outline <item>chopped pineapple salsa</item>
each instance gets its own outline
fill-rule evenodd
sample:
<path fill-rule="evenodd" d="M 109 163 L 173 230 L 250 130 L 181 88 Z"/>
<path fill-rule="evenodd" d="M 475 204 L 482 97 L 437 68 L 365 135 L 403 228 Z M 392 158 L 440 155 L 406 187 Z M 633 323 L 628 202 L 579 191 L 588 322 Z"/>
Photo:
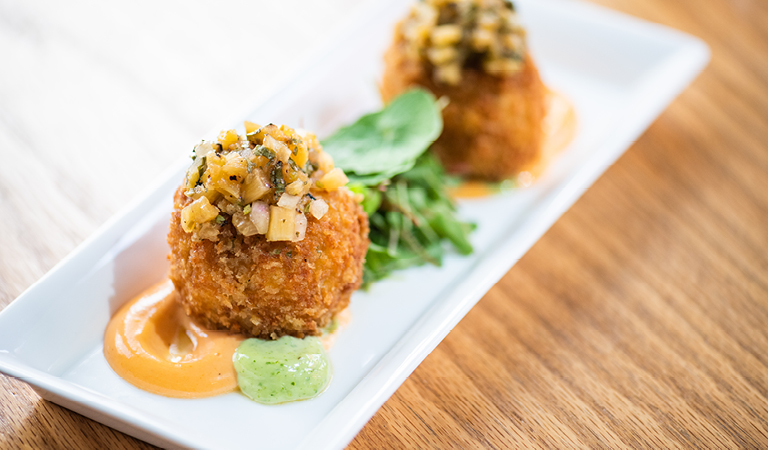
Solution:
<path fill-rule="evenodd" d="M 333 191 L 345 186 L 348 180 L 342 169 L 334 167 L 332 156 L 324 152 L 315 134 L 284 126 L 268 125 L 263 127 L 250 122 L 245 122 L 246 135 L 241 137 L 236 130 L 223 130 L 216 141 L 204 141 L 195 147 L 192 164 L 186 172 L 184 192 L 192 201 L 181 210 L 181 223 L 184 231 L 194 234 L 197 239 L 216 240 L 220 227 L 229 222 L 243 236 L 264 235 L 268 241 L 303 241 L 309 217 L 320 220 L 330 207 L 319 195 L 324 191 Z"/>
<path fill-rule="evenodd" d="M 463 69 L 469 67 L 481 68 L 487 73 L 498 76 L 514 75 L 521 70 L 526 53 L 525 31 L 520 25 L 513 4 L 508 0 L 423 0 L 413 6 L 409 16 L 399 26 L 398 31 L 406 43 L 408 52 L 412 58 L 428 62 L 433 68 L 435 82 L 456 85 L 461 81 Z"/>

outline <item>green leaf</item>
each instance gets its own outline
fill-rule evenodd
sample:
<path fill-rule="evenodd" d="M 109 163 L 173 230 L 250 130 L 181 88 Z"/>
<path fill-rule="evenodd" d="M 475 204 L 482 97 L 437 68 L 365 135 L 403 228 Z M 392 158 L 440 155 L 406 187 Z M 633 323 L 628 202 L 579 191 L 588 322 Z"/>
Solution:
<path fill-rule="evenodd" d="M 351 188 L 356 192 L 363 193 L 366 199 L 375 194 L 379 205 L 373 213 L 369 212 L 370 236 L 371 243 L 366 258 L 364 269 L 364 285 L 386 278 L 393 271 L 429 263 L 439 266 L 442 261 L 446 243 L 450 243 L 460 254 L 469 254 L 473 250 L 468 238 L 475 225 L 462 222 L 456 217 L 456 208 L 451 197 L 447 194 L 445 182 L 447 178 L 442 166 L 434 156 L 428 153 L 421 156 L 412 169 L 394 177 L 388 185 L 371 188 L 360 185 Z"/>
<path fill-rule="evenodd" d="M 382 195 L 381 191 L 375 188 L 368 188 L 365 184 L 350 182 L 347 186 L 352 192 L 363 195 L 363 199 L 362 206 L 367 215 L 373 215 L 378 209 L 382 201 Z"/>
<path fill-rule="evenodd" d="M 420 155 L 436 140 L 442 130 L 442 115 L 433 95 L 425 90 L 417 89 L 402 94 L 379 112 L 367 114 L 351 125 L 341 128 L 333 135 L 322 142 L 325 151 L 333 156 L 335 165 L 343 169 L 348 175 L 356 176 L 368 185 L 372 185 L 374 181 L 385 180 L 411 169 Z"/>
<path fill-rule="evenodd" d="M 362 204 L 364 211 L 369 215 L 373 214 L 377 211 L 381 204 L 382 200 L 382 196 L 381 192 L 377 190 L 367 189 Z"/>
<path fill-rule="evenodd" d="M 442 131 L 441 111 L 432 94 L 422 90 L 414 90 L 401 95 L 381 111 L 364 116 L 353 124 L 341 129 L 323 142 L 324 149 L 332 155 L 336 166 L 342 168 L 350 179 L 349 189 L 363 195 L 363 208 L 369 216 L 370 244 L 365 260 L 363 280 L 365 286 L 386 277 L 393 271 L 425 264 L 441 265 L 449 243 L 462 255 L 473 252 L 468 237 L 474 226 L 457 220 L 455 206 L 446 189 L 446 181 L 450 180 L 439 161 L 426 151 Z"/>

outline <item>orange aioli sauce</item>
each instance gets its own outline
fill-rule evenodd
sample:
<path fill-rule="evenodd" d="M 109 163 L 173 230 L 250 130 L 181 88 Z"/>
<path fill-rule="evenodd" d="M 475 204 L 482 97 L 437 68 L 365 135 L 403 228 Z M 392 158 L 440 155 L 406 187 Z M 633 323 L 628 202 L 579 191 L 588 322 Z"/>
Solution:
<path fill-rule="evenodd" d="M 542 155 L 540 160 L 534 167 L 522 172 L 510 181 L 514 180 L 514 186 L 521 187 L 527 187 L 542 173 L 550 161 L 559 153 L 567 147 L 575 135 L 577 126 L 575 110 L 571 102 L 561 94 L 553 91 L 548 91 L 547 97 L 547 113 L 543 121 L 544 139 L 542 146 Z M 509 182 L 495 183 L 489 183 L 473 180 L 466 180 L 449 190 L 452 198 L 477 198 L 484 197 L 498 193 L 505 188 L 504 184 Z"/>
<path fill-rule="evenodd" d="M 167 397 L 190 398 L 208 397 L 231 392 L 237 389 L 237 376 L 232 360 L 234 352 L 245 337 L 224 331 L 209 331 L 195 324 L 185 313 L 177 300 L 177 294 L 172 283 L 168 280 L 149 289 L 126 304 L 112 317 L 105 332 L 104 353 L 106 360 L 118 375 L 140 389 Z"/>

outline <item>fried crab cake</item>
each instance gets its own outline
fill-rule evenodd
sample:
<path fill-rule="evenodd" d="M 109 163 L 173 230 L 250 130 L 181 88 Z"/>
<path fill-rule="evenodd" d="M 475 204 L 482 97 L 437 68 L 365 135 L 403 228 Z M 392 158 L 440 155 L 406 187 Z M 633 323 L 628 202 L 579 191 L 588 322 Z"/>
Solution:
<path fill-rule="evenodd" d="M 233 130 L 222 133 L 217 142 L 204 142 L 195 148 L 195 161 L 188 171 L 184 184 L 176 191 L 168 241 L 170 245 L 170 277 L 180 295 L 180 301 L 188 315 L 210 329 L 226 329 L 258 337 L 274 339 L 283 335 L 297 336 L 318 335 L 334 316 L 348 305 L 351 293 L 361 285 L 364 258 L 368 245 L 368 220 L 356 197 L 345 187 L 346 177 L 323 151 L 314 135 L 272 125 L 264 127 L 246 123 L 247 137 L 241 137 Z"/>
<path fill-rule="evenodd" d="M 385 69 L 381 85 L 381 93 L 385 102 L 415 86 L 420 86 L 449 101 L 443 112 L 444 132 L 432 148 L 449 172 L 475 178 L 498 181 L 536 167 L 542 158 L 547 91 L 527 50 L 524 30 L 520 25 L 511 2 L 500 0 L 427 0 L 414 5 L 410 15 L 396 27 L 394 41 L 385 56 Z"/>

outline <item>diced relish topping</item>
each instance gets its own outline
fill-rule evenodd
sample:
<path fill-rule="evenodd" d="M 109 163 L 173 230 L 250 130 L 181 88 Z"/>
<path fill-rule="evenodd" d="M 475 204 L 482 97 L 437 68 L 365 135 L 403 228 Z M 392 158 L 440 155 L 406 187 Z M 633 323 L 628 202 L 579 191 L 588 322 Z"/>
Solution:
<path fill-rule="evenodd" d="M 331 156 L 324 152 L 315 135 L 305 131 L 271 124 L 263 127 L 250 122 L 245 122 L 246 135 L 242 136 L 235 130 L 223 130 L 215 141 L 204 141 L 195 147 L 192 164 L 187 171 L 184 188 L 184 194 L 193 201 L 181 210 L 181 223 L 184 230 L 195 235 L 197 239 L 217 240 L 220 228 L 230 222 L 239 234 L 246 236 L 264 235 L 268 241 L 301 241 L 306 231 L 308 215 L 314 220 L 320 220 L 328 210 L 328 203 L 313 195 L 323 191 L 334 191 L 346 185 L 348 180 L 341 168 L 335 168 Z"/>
<path fill-rule="evenodd" d="M 409 15 L 400 25 L 398 30 L 407 45 L 407 51 L 410 57 L 424 61 L 432 66 L 434 79 L 438 83 L 455 85 L 461 82 L 463 68 L 482 68 L 486 73 L 497 76 L 509 76 L 521 71 L 526 51 L 526 34 L 519 22 L 513 4 L 507 0 L 423 0 L 413 6 Z"/>

